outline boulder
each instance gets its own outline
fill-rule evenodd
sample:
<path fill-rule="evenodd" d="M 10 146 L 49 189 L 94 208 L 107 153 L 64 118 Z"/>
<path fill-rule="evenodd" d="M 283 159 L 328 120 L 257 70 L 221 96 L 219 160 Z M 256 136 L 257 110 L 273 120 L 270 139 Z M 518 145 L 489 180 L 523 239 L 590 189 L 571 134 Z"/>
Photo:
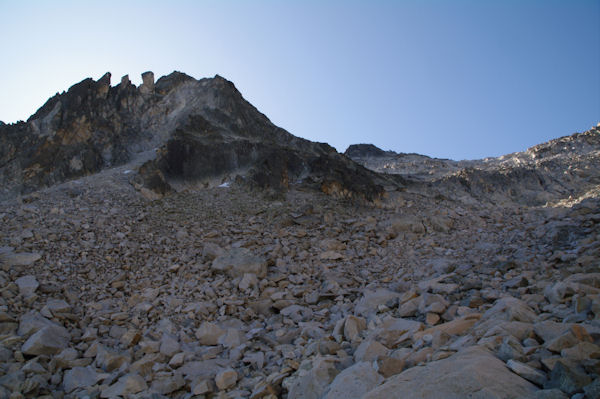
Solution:
<path fill-rule="evenodd" d="M 411 368 L 389 379 L 382 385 L 365 394 L 364 399 L 385 399 L 399 397 L 410 399 L 445 398 L 452 399 L 467 398 L 534 398 L 538 388 L 529 382 L 508 370 L 504 363 L 495 357 L 488 351 L 482 347 L 474 346 L 465 349 L 445 359 L 428 363 L 424 366 Z"/>
<path fill-rule="evenodd" d="M 375 370 L 370 362 L 359 362 L 339 373 L 326 390 L 322 399 L 358 399 L 381 383 L 383 377 Z"/>

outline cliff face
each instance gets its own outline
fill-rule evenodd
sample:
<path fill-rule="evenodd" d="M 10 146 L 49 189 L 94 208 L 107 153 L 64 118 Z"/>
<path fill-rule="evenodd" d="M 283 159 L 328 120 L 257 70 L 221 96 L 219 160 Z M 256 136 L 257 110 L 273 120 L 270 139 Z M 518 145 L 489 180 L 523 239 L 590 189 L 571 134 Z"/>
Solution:
<path fill-rule="evenodd" d="M 301 139 L 272 124 L 267 117 L 246 101 L 232 83 L 217 75 L 213 78 L 197 80 L 177 71 L 154 82 L 153 74 L 148 72 L 143 75 L 144 83 L 136 88 L 125 75 L 117 86 L 110 87 L 110 72 L 97 81 L 86 79 L 50 99 L 26 122 L 10 125 L 0 125 L 0 198 L 8 198 L 73 178 L 94 173 L 104 168 L 125 163 L 145 151 L 159 149 L 156 160 L 145 166 L 141 184 L 148 183 L 147 174 L 163 179 L 186 180 L 197 182 L 239 175 L 262 187 L 286 188 L 290 183 L 308 178 L 325 189 L 335 186 L 337 194 L 349 196 L 358 195 L 372 200 L 383 192 L 375 174 L 357 165 L 339 154 L 330 146 Z M 321 168 L 321 164 L 333 164 L 335 168 L 359 177 L 340 184 L 327 170 Z"/>

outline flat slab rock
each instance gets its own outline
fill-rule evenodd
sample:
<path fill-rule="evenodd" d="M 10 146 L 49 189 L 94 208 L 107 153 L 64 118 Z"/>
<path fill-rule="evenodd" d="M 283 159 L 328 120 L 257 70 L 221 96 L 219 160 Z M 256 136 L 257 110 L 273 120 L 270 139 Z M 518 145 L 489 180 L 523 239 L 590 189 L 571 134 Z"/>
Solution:
<path fill-rule="evenodd" d="M 495 357 L 486 349 L 478 346 L 474 346 L 465 349 L 446 359 L 429 363 L 422 367 L 411 368 L 398 375 L 391 378 L 385 383 L 366 394 L 363 399 L 383 399 L 399 397 L 406 399 L 413 399 L 443 398 L 447 399 L 476 398 L 486 399 L 495 398 L 534 398 L 538 388 L 529 382 L 508 370 L 504 363 Z"/>

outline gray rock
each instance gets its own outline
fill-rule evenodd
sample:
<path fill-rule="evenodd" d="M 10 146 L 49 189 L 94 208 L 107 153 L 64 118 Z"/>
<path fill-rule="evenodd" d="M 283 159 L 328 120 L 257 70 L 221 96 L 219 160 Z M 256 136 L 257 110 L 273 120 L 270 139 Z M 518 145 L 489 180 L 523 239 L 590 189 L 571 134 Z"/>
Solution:
<path fill-rule="evenodd" d="M 358 315 L 367 316 L 378 311 L 378 306 L 395 301 L 397 301 L 401 294 L 385 289 L 381 288 L 374 291 L 370 290 L 365 290 L 363 296 L 357 304 L 355 308 L 355 313 Z"/>
<path fill-rule="evenodd" d="M 96 384 L 99 378 L 98 373 L 88 366 L 89 367 L 75 367 L 69 370 L 65 371 L 63 379 L 63 384 L 65 392 L 69 393 L 79 388 L 89 388 Z"/>
<path fill-rule="evenodd" d="M 557 388 L 570 395 L 583 391 L 583 388 L 592 382 L 592 380 L 585 372 L 585 371 L 575 365 L 571 365 L 561 361 L 558 361 L 550 373 L 548 380 L 543 388 Z"/>
<path fill-rule="evenodd" d="M 358 399 L 381 383 L 383 377 L 377 373 L 370 362 L 359 362 L 339 373 L 326 390 L 322 399 Z"/>
<path fill-rule="evenodd" d="M 163 395 L 167 395 L 179 390 L 183 388 L 186 383 L 181 374 L 177 373 L 176 375 L 159 378 L 153 380 L 151 386 L 151 390 L 158 393 Z"/>
<path fill-rule="evenodd" d="M 486 311 L 482 317 L 482 320 L 494 319 L 498 320 L 515 321 L 527 322 L 530 323 L 534 322 L 537 316 L 535 312 L 524 302 L 514 297 L 505 297 L 497 300 L 493 307 Z"/>
<path fill-rule="evenodd" d="M 24 296 L 28 296 L 32 294 L 36 291 L 39 286 L 39 283 L 35 277 L 36 276 L 29 275 L 18 278 L 15 282 L 19 289 L 20 294 Z"/>
<path fill-rule="evenodd" d="M 569 399 L 569 397 L 559 389 L 542 389 L 538 391 L 537 391 L 535 395 L 535 399 Z"/>
<path fill-rule="evenodd" d="M 299 375 L 290 386 L 288 392 L 288 399 L 320 399 L 323 395 L 328 385 L 332 382 L 339 372 L 335 366 L 333 359 L 317 357 L 312 362 L 311 368 L 304 371 L 304 375 Z"/>
<path fill-rule="evenodd" d="M 172 335 L 167 333 L 163 333 L 161 340 L 160 347 L 160 353 L 170 358 L 178 352 L 180 351 L 181 347 L 179 343 L 177 338 Z"/>
<path fill-rule="evenodd" d="M 22 336 L 29 336 L 45 327 L 53 327 L 62 328 L 62 326 L 46 318 L 36 311 L 30 311 L 21 317 L 18 330 L 18 334 Z"/>
<path fill-rule="evenodd" d="M 71 337 L 67 330 L 61 327 L 51 326 L 49 327 L 45 327 L 35 333 L 22 345 L 21 350 L 24 354 L 33 355 L 51 355 L 59 353 L 68 346 Z"/>
<path fill-rule="evenodd" d="M 600 379 L 595 379 L 592 383 L 584 387 L 584 392 L 586 396 L 586 398 L 600 398 Z"/>

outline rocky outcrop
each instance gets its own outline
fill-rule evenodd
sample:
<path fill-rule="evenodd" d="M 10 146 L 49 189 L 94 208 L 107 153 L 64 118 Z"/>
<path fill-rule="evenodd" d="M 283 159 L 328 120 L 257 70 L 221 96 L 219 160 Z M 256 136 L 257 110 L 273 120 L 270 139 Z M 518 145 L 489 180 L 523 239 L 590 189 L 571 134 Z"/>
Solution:
<path fill-rule="evenodd" d="M 350 146 L 345 154 L 362 165 L 374 171 L 402 176 L 415 187 L 435 187 L 441 195 L 463 200 L 490 201 L 494 203 L 516 202 L 525 205 L 542 205 L 580 196 L 600 184 L 600 126 L 585 132 L 563 137 L 532 147 L 525 151 L 494 158 L 486 158 L 481 160 L 459 161 L 433 158 L 416 154 L 398 154 L 391 151 L 383 151 L 374 146 L 361 144 Z"/>
<path fill-rule="evenodd" d="M 274 125 L 254 107 L 246 101 L 232 83 L 219 76 L 198 80 L 179 72 L 160 78 L 155 84 L 153 72 L 144 72 L 142 85 L 136 88 L 125 75 L 118 86 L 110 87 L 110 72 L 97 81 L 86 79 L 70 88 L 66 93 L 58 94 L 49 100 L 26 122 L 10 125 L 0 125 L 0 198 L 7 198 L 70 179 L 94 173 L 111 166 L 122 164 L 136 158 L 137 154 L 159 147 L 158 156 L 144 167 L 135 183 L 151 190 L 158 189 L 157 195 L 163 195 L 169 186 L 166 180 L 157 186 L 156 177 L 161 174 L 172 182 L 208 183 L 225 179 L 235 180 L 236 176 L 257 186 L 284 189 L 295 183 L 308 181 L 328 192 L 343 196 L 373 199 L 383 195 L 382 179 L 337 153 L 332 147 L 299 138 Z"/>

